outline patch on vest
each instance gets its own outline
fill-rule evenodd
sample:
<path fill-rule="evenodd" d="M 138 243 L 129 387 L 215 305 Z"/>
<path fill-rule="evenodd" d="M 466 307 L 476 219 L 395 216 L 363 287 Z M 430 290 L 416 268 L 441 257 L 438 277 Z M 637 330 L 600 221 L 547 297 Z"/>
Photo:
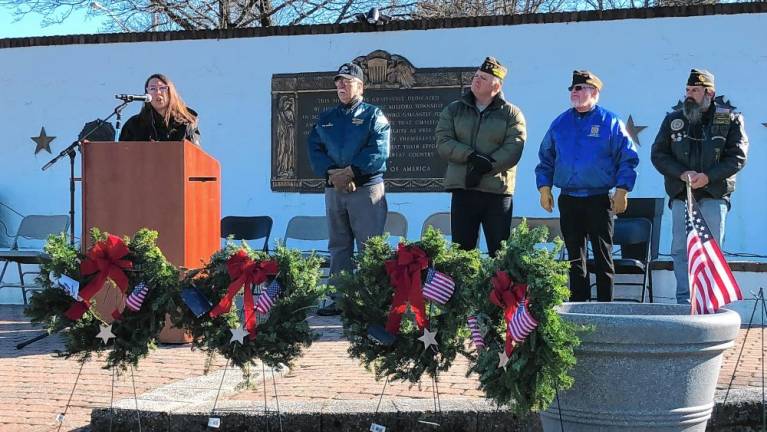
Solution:
<path fill-rule="evenodd" d="M 357 125 L 362 125 L 364 123 L 364 119 L 360 118 L 353 118 L 352 120 L 352 124 Z"/>
<path fill-rule="evenodd" d="M 684 126 L 684 121 L 681 119 L 675 119 L 671 121 L 670 126 L 671 130 L 676 131 L 677 131 L 681 130 Z"/>
<path fill-rule="evenodd" d="M 731 120 L 730 116 L 729 111 L 725 112 L 718 112 L 718 109 L 717 111 L 714 115 L 713 122 L 714 125 L 729 125 Z"/>

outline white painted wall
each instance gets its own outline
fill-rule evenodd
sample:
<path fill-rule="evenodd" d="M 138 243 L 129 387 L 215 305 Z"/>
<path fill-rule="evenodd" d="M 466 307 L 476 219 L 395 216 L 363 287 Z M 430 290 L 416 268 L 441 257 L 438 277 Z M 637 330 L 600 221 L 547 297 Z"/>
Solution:
<path fill-rule="evenodd" d="M 4 162 L 0 177 L 0 200 L 24 214 L 68 212 L 68 167 L 65 159 L 45 173 L 39 170 L 52 156 L 46 153 L 33 154 L 35 144 L 30 140 L 44 125 L 49 135 L 57 136 L 51 147 L 55 154 L 73 141 L 85 122 L 108 115 L 115 104 L 113 93 L 141 93 L 145 77 L 159 70 L 174 79 L 188 104 L 200 113 L 203 147 L 222 163 L 222 214 L 271 215 L 275 221 L 273 237 L 281 237 L 289 218 L 298 214 L 324 214 L 322 195 L 270 192 L 270 81 L 272 74 L 334 70 L 340 64 L 380 48 L 406 57 L 417 67 L 478 66 L 487 54 L 497 56 L 511 71 L 505 83 L 505 93 L 527 116 L 529 140 L 519 166 L 514 208 L 515 215 L 543 216 L 533 178 L 538 146 L 551 120 L 567 107 L 571 70 L 588 67 L 605 81 L 601 105 L 648 127 L 640 135 L 640 173 L 633 197 L 663 196 L 662 179 L 649 162 L 649 149 L 664 115 L 681 97 L 690 67 L 706 67 L 716 74 L 719 94 L 725 94 L 744 114 L 752 145 L 748 165 L 740 176 L 727 227 L 726 251 L 767 254 L 763 215 L 767 206 L 762 198 L 767 175 L 761 168 L 767 160 L 765 149 L 767 110 L 763 102 L 767 72 L 766 13 L 695 17 L 352 34 L 37 47 L 0 50 L 0 141 Z M 422 222 L 429 213 L 449 210 L 449 195 L 442 193 L 388 193 L 389 209 L 404 213 L 410 221 L 410 237 L 418 236 Z M 668 252 L 670 243 L 670 213 L 665 213 L 661 252 Z M 14 231 L 19 218 L 0 207 L 0 218 Z M 125 114 L 136 113 L 139 104 Z"/>

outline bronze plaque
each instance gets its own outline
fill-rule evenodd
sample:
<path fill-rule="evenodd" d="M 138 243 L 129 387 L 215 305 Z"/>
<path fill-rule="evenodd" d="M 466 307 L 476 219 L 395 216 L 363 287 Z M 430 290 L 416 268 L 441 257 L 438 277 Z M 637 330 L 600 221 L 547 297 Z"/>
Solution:
<path fill-rule="evenodd" d="M 406 58 L 379 50 L 355 59 L 365 73 L 365 100 L 381 108 L 391 124 L 391 152 L 385 176 L 387 192 L 426 192 L 441 191 L 446 164 L 437 154 L 434 131 L 441 111 L 446 105 L 460 97 L 477 68 L 439 68 L 415 69 Z M 320 193 L 324 191 L 324 180 L 313 173 L 307 156 L 307 138 L 320 113 L 338 104 L 333 78 L 336 71 L 272 75 L 272 145 L 271 186 L 273 191 Z"/>

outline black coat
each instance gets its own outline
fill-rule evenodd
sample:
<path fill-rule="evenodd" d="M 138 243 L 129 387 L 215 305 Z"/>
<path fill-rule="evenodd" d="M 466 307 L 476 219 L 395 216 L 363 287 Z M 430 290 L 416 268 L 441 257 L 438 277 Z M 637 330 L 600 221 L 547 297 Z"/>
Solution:
<path fill-rule="evenodd" d="M 683 172 L 690 170 L 706 174 L 710 183 L 702 189 L 693 190 L 697 200 L 702 197 L 723 198 L 729 201 L 729 195 L 735 190 L 735 175 L 745 166 L 748 149 L 748 139 L 746 134 L 742 115 L 732 111 L 725 107 L 712 104 L 704 118 L 701 137 L 697 139 L 690 137 L 701 133 L 692 131 L 689 122 L 680 110 L 670 113 L 665 117 L 651 150 L 652 163 L 664 177 L 666 191 L 671 199 L 685 199 L 686 187 L 680 177 Z"/>
<path fill-rule="evenodd" d="M 121 130 L 120 134 L 119 141 L 181 141 L 186 139 L 200 146 L 200 133 L 198 127 L 179 122 L 172 118 L 170 124 L 166 126 L 162 117 L 155 109 L 150 107 L 144 109 L 138 114 L 131 117 L 125 124 Z M 189 111 L 196 117 L 197 113 L 190 109 Z"/>

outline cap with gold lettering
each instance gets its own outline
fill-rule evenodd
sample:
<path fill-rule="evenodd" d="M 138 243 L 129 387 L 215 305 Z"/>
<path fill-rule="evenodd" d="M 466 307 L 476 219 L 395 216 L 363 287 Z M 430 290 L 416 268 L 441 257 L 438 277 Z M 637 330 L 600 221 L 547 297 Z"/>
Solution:
<path fill-rule="evenodd" d="M 493 57 L 487 57 L 483 63 L 480 67 L 480 71 L 485 72 L 503 80 L 507 74 L 507 69 L 503 66 Z"/>
<path fill-rule="evenodd" d="M 698 69 L 692 68 L 687 83 L 688 86 L 700 86 L 708 88 L 715 89 L 715 84 L 714 75 L 710 72 L 704 69 Z"/>
<path fill-rule="evenodd" d="M 596 88 L 601 91 L 603 84 L 601 80 L 597 76 L 591 72 L 587 70 L 573 70 L 572 83 L 568 90 L 572 92 L 572 88 L 576 85 L 583 84 L 592 86 Z"/>

